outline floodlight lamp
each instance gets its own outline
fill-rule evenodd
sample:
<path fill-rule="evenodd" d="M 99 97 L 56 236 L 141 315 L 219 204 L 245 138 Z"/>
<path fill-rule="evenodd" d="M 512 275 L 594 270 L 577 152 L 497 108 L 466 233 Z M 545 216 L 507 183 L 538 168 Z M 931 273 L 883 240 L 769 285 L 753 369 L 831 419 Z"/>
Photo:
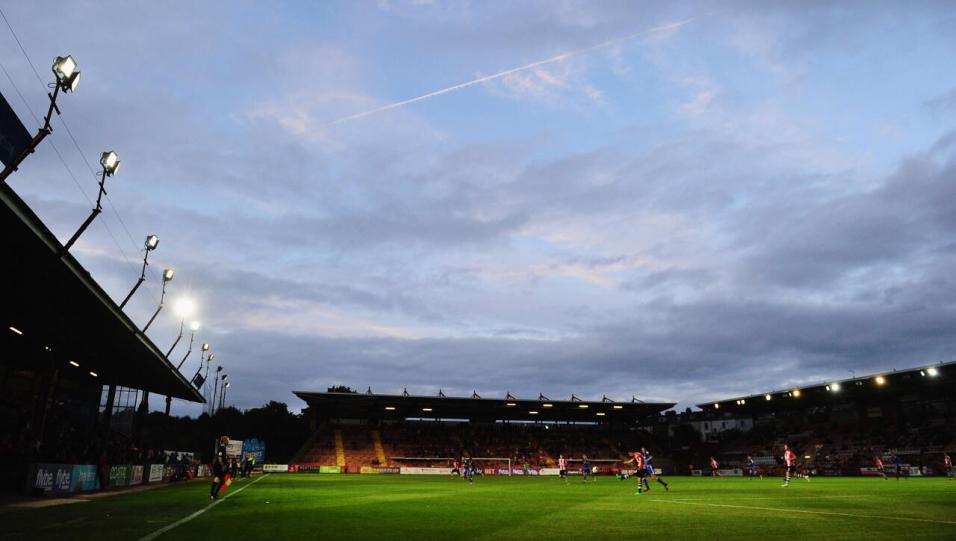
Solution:
<path fill-rule="evenodd" d="M 516 403 L 512 402 L 505 403 L 507 407 L 512 407 L 516 406 Z"/>
<path fill-rule="evenodd" d="M 614 405 L 613 408 L 614 409 L 618 410 L 623 409 L 623 406 L 621 405 Z"/>
<path fill-rule="evenodd" d="M 426 412 L 432 412 L 433 410 L 434 409 L 427 407 L 425 407 L 421 409 L 423 410 L 421 411 Z"/>
<path fill-rule="evenodd" d="M 741 399 L 740 403 L 742 404 L 740 405 L 744 405 L 746 404 L 746 400 L 745 399 Z"/>
<path fill-rule="evenodd" d="M 190 331 L 195 332 L 199 330 L 201 325 L 199 321 L 192 321 L 190 324 Z"/>
<path fill-rule="evenodd" d="M 603 412 L 598 412 L 597 411 L 596 416 L 604 416 L 607 415 Z"/>
<path fill-rule="evenodd" d="M 210 354 L 207 358 L 207 362 L 211 362 L 215 359 L 216 355 L 214 354 Z"/>
<path fill-rule="evenodd" d="M 145 247 L 147 251 L 155 250 L 158 246 L 159 241 L 159 237 L 155 235 L 147 235 L 145 242 Z"/>
<path fill-rule="evenodd" d="M 766 394 L 764 398 L 765 398 L 766 401 L 770 401 L 772 398 L 773 397 L 769 394 Z"/>
<path fill-rule="evenodd" d="M 76 69 L 77 65 L 71 54 L 64 57 L 57 56 L 52 66 L 52 70 L 56 77 L 59 88 L 65 91 L 73 92 L 77 88 L 80 77 L 80 72 Z"/>
<path fill-rule="evenodd" d="M 224 374 L 222 377 L 223 380 L 227 380 L 229 378 L 228 374 Z"/>
<path fill-rule="evenodd" d="M 720 404 L 718 403 L 714 403 L 714 409 L 718 409 L 720 408 Z"/>
<path fill-rule="evenodd" d="M 394 411 L 396 408 L 393 406 L 387 406 L 386 405 L 385 410 L 390 411 Z"/>
<path fill-rule="evenodd" d="M 536 415 L 540 412 L 532 410 L 528 412 L 530 413 L 528 414 L 532 415 Z"/>
<path fill-rule="evenodd" d="M 203 352 L 207 351 L 211 348 L 210 347 L 209 343 L 203 343 L 201 348 Z"/>
<path fill-rule="evenodd" d="M 828 386 L 828 390 L 829 390 L 833 392 L 838 392 L 841 390 L 841 386 L 839 382 L 833 382 Z"/>
<path fill-rule="evenodd" d="M 225 388 L 229 388 L 231 386 L 230 382 L 226 382 L 225 384 Z"/>
<path fill-rule="evenodd" d="M 115 151 L 104 151 L 101 155 L 100 163 L 106 176 L 113 176 L 119 169 L 121 161 Z"/>
<path fill-rule="evenodd" d="M 935 377 L 939 374 L 938 369 L 934 367 L 931 367 L 926 370 L 927 374 L 931 377 Z"/>
<path fill-rule="evenodd" d="M 587 409 L 589 406 L 586 404 L 581 404 L 577 406 L 581 409 Z"/>
<path fill-rule="evenodd" d="M 886 382 L 885 378 L 882 376 L 877 376 L 875 379 L 875 383 L 878 385 L 884 385 Z"/>
<path fill-rule="evenodd" d="M 168 282 L 173 280 L 175 274 L 175 270 L 171 268 L 168 268 L 163 270 L 163 280 L 164 282 Z"/>
<path fill-rule="evenodd" d="M 792 396 L 796 398 L 799 398 L 801 395 L 801 391 L 798 389 L 794 389 L 792 392 Z"/>
<path fill-rule="evenodd" d="M 187 297 L 183 297 L 176 300 L 174 304 L 174 312 L 182 318 L 186 318 L 190 316 L 194 313 L 196 308 L 195 301 Z"/>

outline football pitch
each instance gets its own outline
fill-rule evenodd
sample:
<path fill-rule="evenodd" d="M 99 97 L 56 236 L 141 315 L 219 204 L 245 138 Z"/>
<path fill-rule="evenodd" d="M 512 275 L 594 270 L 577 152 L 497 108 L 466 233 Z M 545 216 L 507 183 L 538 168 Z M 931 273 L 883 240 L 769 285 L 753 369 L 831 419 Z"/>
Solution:
<path fill-rule="evenodd" d="M 529 540 L 585 539 L 732 539 L 736 540 L 895 539 L 956 539 L 956 483 L 942 478 L 891 480 L 872 478 L 835 478 L 795 479 L 789 488 L 781 488 L 781 478 L 756 479 L 671 477 L 669 493 L 653 482 L 651 492 L 635 496 L 636 481 L 602 477 L 586 484 L 580 479 L 501 477 L 477 478 L 474 485 L 445 477 L 294 474 L 270 474 L 237 481 L 217 504 L 208 500 L 208 482 L 198 481 L 37 509 L 5 509 L 0 515 L 0 538 L 37 541 L 49 539 L 153 539 L 166 540 L 199 539 L 257 540 L 282 539 L 506 539 Z"/>

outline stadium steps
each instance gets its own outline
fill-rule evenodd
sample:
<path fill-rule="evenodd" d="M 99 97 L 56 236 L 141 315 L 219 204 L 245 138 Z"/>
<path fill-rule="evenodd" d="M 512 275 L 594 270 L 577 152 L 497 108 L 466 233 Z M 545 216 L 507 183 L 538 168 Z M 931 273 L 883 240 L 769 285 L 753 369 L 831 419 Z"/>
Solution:
<path fill-rule="evenodd" d="M 340 467 L 346 467 L 346 462 L 345 453 L 342 436 L 341 430 L 337 429 L 334 432 L 334 437 L 336 460 L 336 465 Z"/>
<path fill-rule="evenodd" d="M 376 457 L 380 465 L 386 466 L 388 461 L 382 443 L 380 434 L 378 430 L 373 430 L 371 433 Z"/>

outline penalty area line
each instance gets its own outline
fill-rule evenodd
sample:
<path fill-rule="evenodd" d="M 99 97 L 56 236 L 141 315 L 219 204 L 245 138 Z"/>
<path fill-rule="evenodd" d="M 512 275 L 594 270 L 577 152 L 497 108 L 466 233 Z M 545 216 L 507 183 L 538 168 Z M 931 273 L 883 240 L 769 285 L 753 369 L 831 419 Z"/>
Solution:
<path fill-rule="evenodd" d="M 956 521 L 949 521 L 908 517 L 903 517 L 880 515 L 872 515 L 845 513 L 838 512 L 805 510 L 786 508 L 780 508 L 738 505 L 709 503 L 659 499 L 649 500 L 655 502 L 678 504 L 749 510 L 772 511 L 790 513 L 797 513 L 847 517 L 852 518 L 878 519 L 928 523 L 951 525 L 956 525 Z"/>
<path fill-rule="evenodd" d="M 270 475 L 268 473 L 250 483 L 239 488 L 220 499 L 216 499 L 205 507 L 179 520 L 169 524 L 139 539 L 139 541 L 151 541 L 165 533 L 201 515 L 223 501 L 249 487 Z"/>

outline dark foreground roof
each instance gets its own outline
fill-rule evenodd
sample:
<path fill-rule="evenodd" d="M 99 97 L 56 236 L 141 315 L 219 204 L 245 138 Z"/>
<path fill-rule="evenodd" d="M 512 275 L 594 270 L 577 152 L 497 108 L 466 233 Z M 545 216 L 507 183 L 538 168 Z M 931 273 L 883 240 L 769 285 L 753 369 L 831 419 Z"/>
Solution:
<path fill-rule="evenodd" d="M 501 399 L 457 397 L 436 397 L 355 393 L 294 391 L 295 395 L 307 402 L 315 414 L 322 418 L 343 419 L 393 419 L 416 418 L 465 419 L 476 421 L 513 420 L 541 421 L 632 422 L 651 415 L 655 415 L 675 405 L 671 403 L 616 402 L 592 401 Z"/>
<path fill-rule="evenodd" d="M 753 395 L 736 397 L 698 405 L 702 410 L 727 412 L 754 413 L 785 408 L 804 407 L 854 400 L 876 400 L 898 395 L 932 394 L 951 395 L 956 394 L 956 362 L 945 362 L 899 371 L 895 370 L 846 379 L 839 379 L 812 385 L 800 386 Z"/>
<path fill-rule="evenodd" d="M 92 378 L 90 382 L 121 385 L 202 403 L 203 398 L 101 288 L 24 202 L 7 184 L 0 182 L 0 318 L 0 347 L 5 363 L 21 364 L 24 369 L 43 370 L 49 365 L 28 365 L 37 358 L 47 358 L 61 370 L 61 376 L 70 379 Z M 10 330 L 11 325 L 23 334 Z M 80 366 L 69 365 L 72 360 Z"/>

